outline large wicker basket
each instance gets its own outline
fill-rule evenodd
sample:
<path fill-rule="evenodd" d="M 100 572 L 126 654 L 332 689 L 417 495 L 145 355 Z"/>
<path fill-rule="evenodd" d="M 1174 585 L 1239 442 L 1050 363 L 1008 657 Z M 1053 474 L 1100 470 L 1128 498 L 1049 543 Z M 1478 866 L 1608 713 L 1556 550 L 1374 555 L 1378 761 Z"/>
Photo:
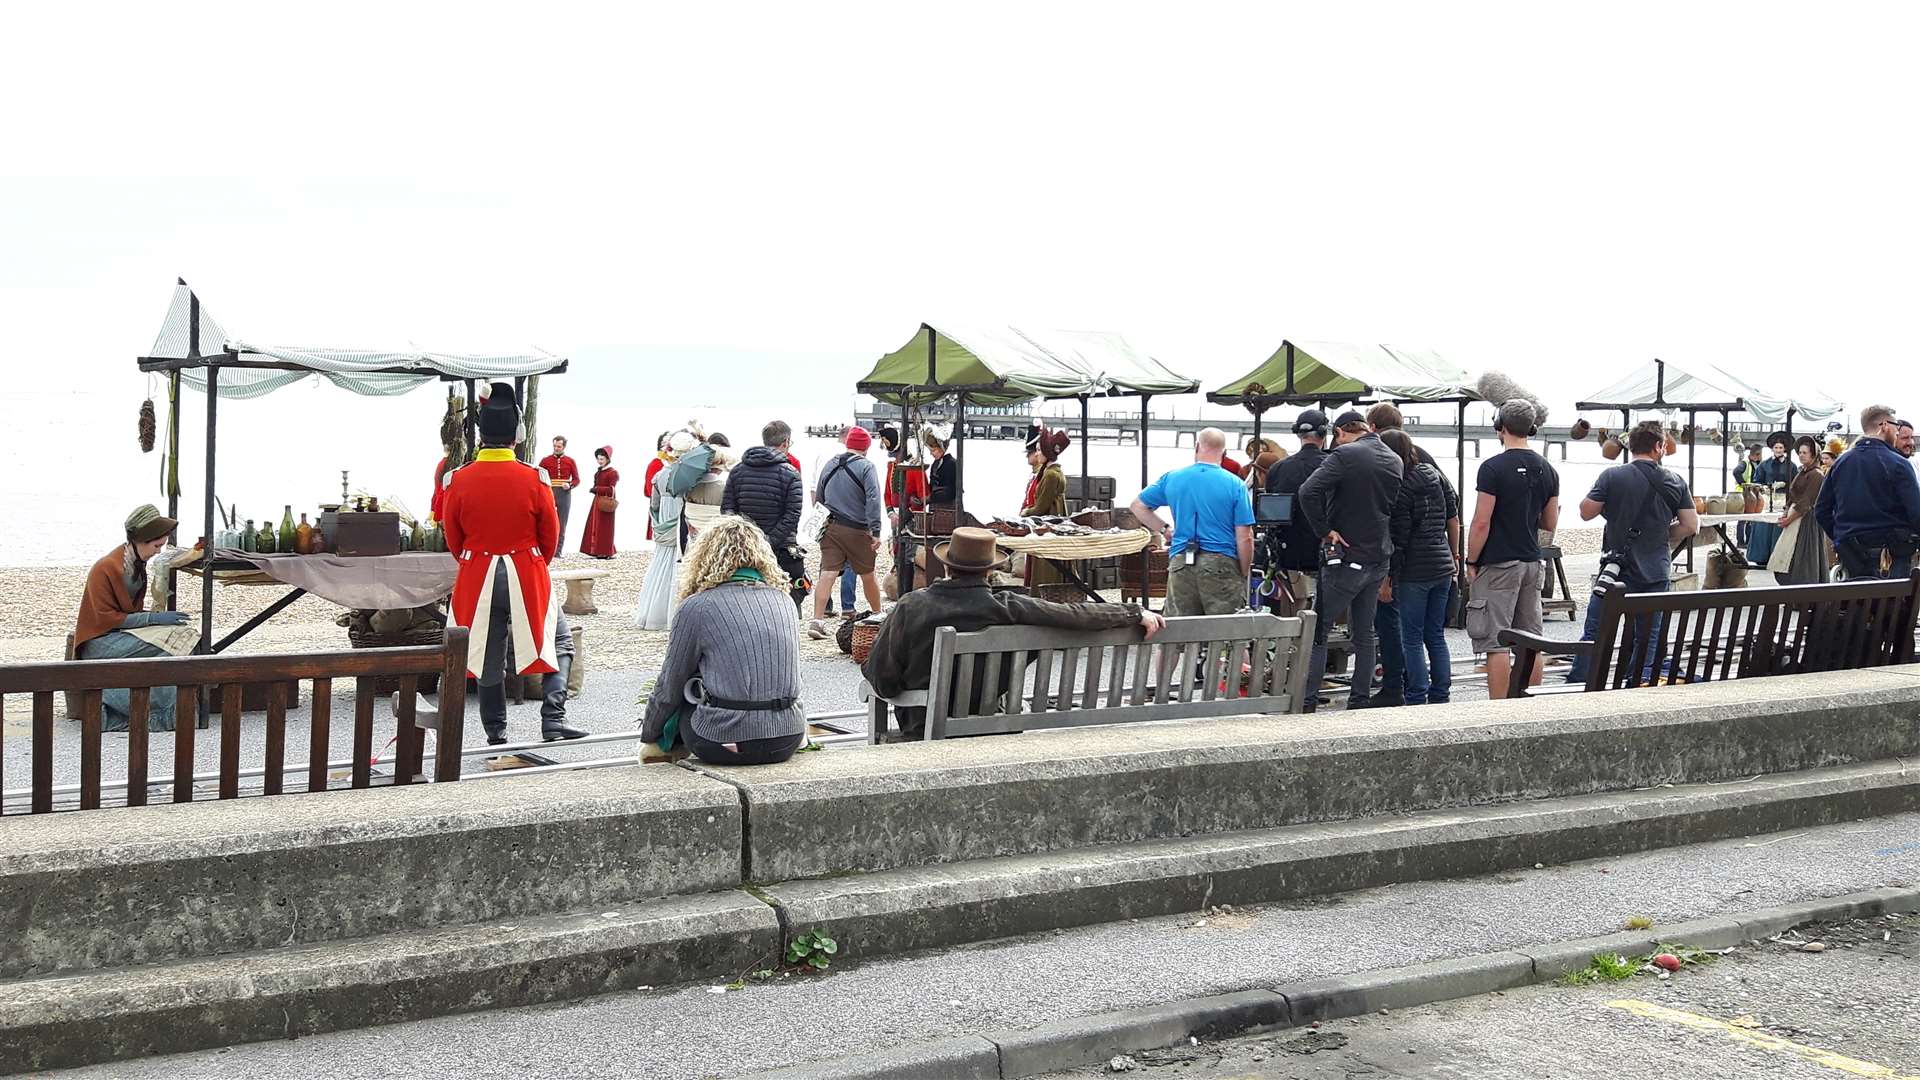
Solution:
<path fill-rule="evenodd" d="M 356 649 L 431 646 L 439 646 L 444 643 L 445 631 L 443 627 L 434 626 L 418 627 L 398 633 L 380 633 L 348 626 L 348 636 L 351 647 Z M 379 676 L 374 678 L 374 693 L 389 694 L 400 690 L 401 676 Z M 417 691 L 424 694 L 438 694 L 440 677 L 436 674 L 414 676 Z"/>
<path fill-rule="evenodd" d="M 851 647 L 851 655 L 855 663 L 863 664 L 870 654 L 880 628 L 879 622 L 863 620 L 853 625 Z"/>

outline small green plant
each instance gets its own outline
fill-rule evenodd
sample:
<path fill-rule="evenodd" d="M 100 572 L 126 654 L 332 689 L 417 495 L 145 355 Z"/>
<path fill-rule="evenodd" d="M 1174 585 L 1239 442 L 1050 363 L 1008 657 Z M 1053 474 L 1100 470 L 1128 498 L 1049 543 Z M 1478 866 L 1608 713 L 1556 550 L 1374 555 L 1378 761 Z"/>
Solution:
<path fill-rule="evenodd" d="M 1625 921 L 1627 930 L 1640 931 L 1650 929 L 1653 925 L 1653 920 L 1645 916 L 1632 916 Z"/>
<path fill-rule="evenodd" d="M 1565 985 L 1578 986 L 1620 981 L 1630 978 L 1642 968 L 1644 962 L 1630 959 L 1621 955 L 1604 953 L 1593 956 L 1586 967 L 1570 973 L 1562 980 Z"/>
<path fill-rule="evenodd" d="M 808 968 L 818 971 L 825 971 L 830 967 L 831 957 L 838 952 L 837 942 L 817 929 L 795 937 L 786 948 L 785 961 L 788 966 Z"/>

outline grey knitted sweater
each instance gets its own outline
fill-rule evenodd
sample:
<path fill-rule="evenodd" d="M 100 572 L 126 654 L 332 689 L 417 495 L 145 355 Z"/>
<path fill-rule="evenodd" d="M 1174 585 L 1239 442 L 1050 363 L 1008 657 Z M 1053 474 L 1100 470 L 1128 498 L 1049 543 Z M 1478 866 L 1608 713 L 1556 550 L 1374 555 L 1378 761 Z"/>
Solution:
<path fill-rule="evenodd" d="M 658 742 L 668 717 L 686 701 L 685 692 L 688 682 L 698 676 L 708 697 L 740 702 L 797 698 L 802 690 L 792 600 L 782 591 L 751 583 L 727 583 L 693 595 L 683 602 L 673 617 L 668 656 L 648 703 L 642 731 L 647 742 Z M 805 709 L 797 702 L 781 711 L 736 711 L 708 705 L 690 706 L 681 719 L 706 739 L 722 744 L 795 735 L 805 731 Z"/>

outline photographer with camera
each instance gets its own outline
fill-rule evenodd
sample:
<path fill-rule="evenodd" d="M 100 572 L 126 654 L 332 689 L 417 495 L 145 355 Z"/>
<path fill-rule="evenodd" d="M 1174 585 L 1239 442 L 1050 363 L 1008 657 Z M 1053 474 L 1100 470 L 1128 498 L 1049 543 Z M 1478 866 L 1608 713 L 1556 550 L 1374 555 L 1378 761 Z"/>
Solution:
<path fill-rule="evenodd" d="M 1847 579 L 1904 578 L 1910 573 L 1916 550 L 1916 534 L 1920 532 L 1920 485 L 1913 466 L 1900 452 L 1901 428 L 1892 408 L 1877 404 L 1862 411 L 1863 437 L 1837 459 L 1819 494 L 1813 513 L 1823 533 L 1831 538 Z"/>
<path fill-rule="evenodd" d="M 1666 437 L 1659 421 L 1646 421 L 1635 427 L 1628 435 L 1629 462 L 1603 471 L 1579 507 L 1583 522 L 1605 516 L 1600 573 L 1590 596 L 1582 641 L 1594 641 L 1602 608 L 1601 597 L 1612 590 L 1632 593 L 1665 592 L 1671 588 L 1671 552 L 1675 546 L 1696 534 L 1699 519 L 1684 479 L 1662 467 Z M 1637 620 L 1633 633 L 1640 638 L 1645 681 L 1653 679 L 1651 641 L 1659 622 L 1654 617 Z M 1587 679 L 1588 657 L 1576 657 L 1567 681 L 1581 684 Z"/>

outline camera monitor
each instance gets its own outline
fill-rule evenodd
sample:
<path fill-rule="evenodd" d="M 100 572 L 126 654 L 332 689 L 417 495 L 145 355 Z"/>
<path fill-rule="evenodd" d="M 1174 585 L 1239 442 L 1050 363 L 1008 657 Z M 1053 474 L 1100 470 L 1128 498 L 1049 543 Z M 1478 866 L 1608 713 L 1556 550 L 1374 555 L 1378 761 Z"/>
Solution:
<path fill-rule="evenodd" d="M 1291 523 L 1294 495 L 1290 493 L 1260 493 L 1255 496 L 1254 511 L 1256 525 L 1284 525 Z"/>

